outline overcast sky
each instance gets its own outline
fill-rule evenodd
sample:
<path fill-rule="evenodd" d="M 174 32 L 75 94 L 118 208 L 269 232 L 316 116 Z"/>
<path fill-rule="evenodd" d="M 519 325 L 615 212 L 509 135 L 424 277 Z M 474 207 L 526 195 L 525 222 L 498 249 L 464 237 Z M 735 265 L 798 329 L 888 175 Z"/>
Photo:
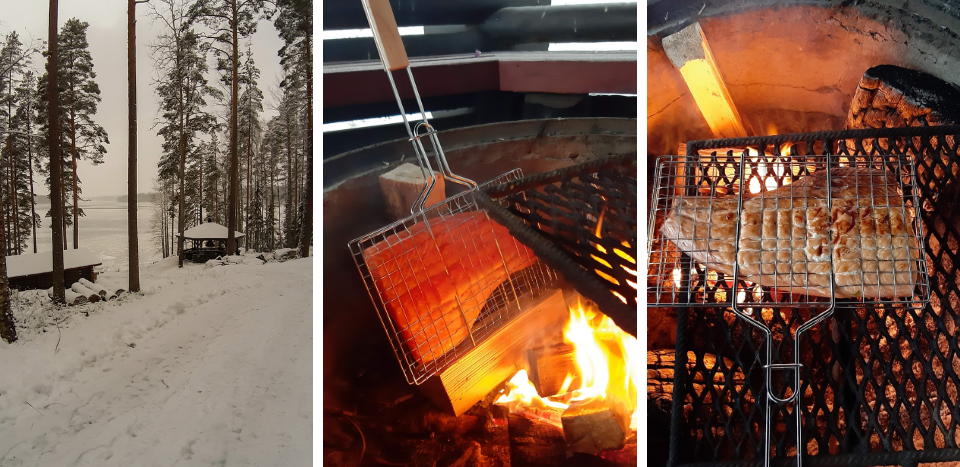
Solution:
<path fill-rule="evenodd" d="M 102 164 L 97 167 L 83 161 L 78 168 L 84 198 L 109 195 L 123 196 L 127 191 L 127 63 L 126 0 L 59 0 L 58 32 L 66 20 L 75 17 L 90 24 L 87 34 L 102 100 L 94 119 L 107 131 L 110 141 Z M 152 24 L 149 5 L 139 4 L 137 11 L 138 192 L 152 191 L 161 152 L 162 141 L 152 128 L 158 117 L 158 102 L 152 83 L 158 74 L 150 57 L 149 46 L 161 31 L 161 24 Z M 48 27 L 48 2 L 40 0 L 0 0 L 0 33 L 4 36 L 15 29 L 25 44 L 30 38 L 46 40 Z M 261 21 L 257 32 L 251 39 L 254 60 L 261 72 L 260 86 L 265 96 L 263 119 L 276 114 L 270 108 L 273 101 L 271 90 L 279 81 L 282 71 L 277 53 L 282 44 L 271 21 Z M 44 69 L 44 58 L 38 54 L 34 58 L 33 67 L 39 75 Z M 45 197 L 49 191 L 39 182 L 35 189 Z M 207 77 L 213 84 L 220 80 L 215 70 Z"/>

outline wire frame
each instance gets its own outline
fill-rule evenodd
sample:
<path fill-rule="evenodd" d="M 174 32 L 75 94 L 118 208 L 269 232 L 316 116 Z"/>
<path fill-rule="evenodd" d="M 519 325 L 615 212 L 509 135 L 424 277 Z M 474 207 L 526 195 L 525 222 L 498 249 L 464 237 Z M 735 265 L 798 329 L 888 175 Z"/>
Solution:
<path fill-rule="evenodd" d="M 520 299 L 539 296 L 557 277 L 552 270 L 539 262 L 532 252 L 518 243 L 477 208 L 475 190 L 468 190 L 427 208 L 420 214 L 408 217 L 350 242 L 349 248 L 408 383 L 418 384 L 447 367 L 520 313 Z M 517 168 L 481 186 L 503 183 L 521 178 L 523 173 Z"/>
<path fill-rule="evenodd" d="M 862 130 L 692 142 L 687 155 L 729 155 L 724 148 L 753 148 L 765 154 L 783 157 L 783 146 L 792 145 L 787 155 L 830 155 L 830 167 L 856 163 L 896 171 L 901 158 L 913 165 L 914 182 L 899 180 L 906 207 L 915 209 L 925 280 L 917 284 L 916 293 L 929 292 L 929 301 L 891 300 L 836 299 L 838 311 L 800 336 L 793 333 L 823 310 L 819 297 L 810 306 L 778 307 L 774 295 L 762 286 L 757 304 L 749 288 L 742 309 L 756 303 L 752 317 L 773 331 L 771 337 L 734 312 L 729 300 L 719 300 L 716 294 L 730 289 L 709 288 L 707 300 L 698 304 L 694 294 L 682 295 L 675 306 L 678 323 L 671 400 L 670 465 L 758 465 L 760 459 L 771 456 L 782 465 L 794 464 L 800 454 L 810 465 L 910 465 L 960 459 L 960 347 L 956 329 L 960 313 L 960 286 L 956 272 L 960 249 L 960 126 Z M 798 377 L 784 370 L 767 379 L 769 365 L 779 365 L 797 361 Z M 766 407 L 767 391 L 782 399 L 799 393 L 796 403 Z M 763 433 L 765 421 L 773 420 L 771 433 Z M 695 265 L 691 265 L 691 277 L 699 273 Z"/>
<path fill-rule="evenodd" d="M 776 145 L 757 137 L 755 147 L 700 149 L 692 143 L 686 156 L 664 156 L 657 160 L 654 191 L 649 216 L 647 293 L 649 306 L 714 306 L 721 303 L 736 304 L 749 315 L 759 308 L 828 307 L 834 297 L 837 310 L 875 302 L 922 308 L 930 295 L 917 208 L 916 170 L 911 154 L 868 150 L 846 142 L 796 141 Z M 734 269 L 739 273 L 734 287 Z"/>

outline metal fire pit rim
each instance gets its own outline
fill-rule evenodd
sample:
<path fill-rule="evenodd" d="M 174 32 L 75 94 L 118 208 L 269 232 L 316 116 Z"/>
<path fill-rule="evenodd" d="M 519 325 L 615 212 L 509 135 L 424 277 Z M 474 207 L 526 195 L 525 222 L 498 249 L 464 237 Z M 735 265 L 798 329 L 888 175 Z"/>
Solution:
<path fill-rule="evenodd" d="M 591 118 L 555 118 L 520 120 L 505 122 L 499 122 L 442 130 L 438 134 L 444 145 L 444 149 L 451 161 L 456 160 L 452 156 L 458 150 L 479 145 L 553 137 L 595 136 L 633 138 L 637 137 L 637 118 L 593 117 Z M 402 156 L 407 155 L 405 159 L 415 163 L 416 159 L 412 157 L 410 143 L 406 137 L 363 147 L 335 155 L 322 161 L 324 168 L 323 191 L 334 188 L 344 181 L 366 173 L 389 169 L 383 162 L 391 163 L 399 162 Z"/>
<path fill-rule="evenodd" d="M 495 195 L 518 191 L 518 187 L 544 183 L 553 178 L 559 179 L 564 173 L 578 172 L 583 173 L 596 172 L 606 166 L 613 166 L 629 160 L 637 161 L 637 156 L 628 154 L 607 157 L 557 170 L 526 177 L 514 182 L 510 182 L 478 190 L 476 198 L 478 204 L 490 217 L 503 226 L 522 243 L 533 250 L 537 257 L 546 263 L 569 282 L 577 284 L 576 288 L 587 298 L 591 300 L 622 329 L 632 335 L 637 336 L 637 312 L 640 304 L 632 307 L 619 301 L 601 283 L 599 279 L 585 270 L 558 247 L 546 240 L 492 198 L 491 194 Z M 633 316 L 632 327 L 625 321 Z"/>

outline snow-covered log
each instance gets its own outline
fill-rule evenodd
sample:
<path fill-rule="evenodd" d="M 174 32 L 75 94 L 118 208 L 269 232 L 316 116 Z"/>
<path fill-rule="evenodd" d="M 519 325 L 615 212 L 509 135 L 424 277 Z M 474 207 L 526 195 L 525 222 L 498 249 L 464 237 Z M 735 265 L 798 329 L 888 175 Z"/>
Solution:
<path fill-rule="evenodd" d="M 86 287 L 82 283 L 76 282 L 71 286 L 71 290 L 77 293 L 86 297 L 88 302 L 93 303 L 100 301 L 101 299 L 100 295 L 96 292 Z"/>
<path fill-rule="evenodd" d="M 120 294 L 126 290 L 121 287 L 117 286 L 109 282 L 101 281 L 99 283 L 106 291 L 109 297 L 114 297 Z"/>
<path fill-rule="evenodd" d="M 107 289 L 101 285 L 90 281 L 84 278 L 80 278 L 79 283 L 88 288 L 98 293 L 102 299 L 114 298 Z"/>
<path fill-rule="evenodd" d="M 297 250 L 290 248 L 286 248 L 282 249 L 279 249 L 274 252 L 274 258 L 278 260 L 292 259 L 296 259 L 297 254 Z"/>
<path fill-rule="evenodd" d="M 70 289 L 65 289 L 65 300 L 66 304 L 71 306 L 75 305 L 79 305 L 87 302 L 87 298 L 84 296 L 75 292 Z M 47 289 L 47 293 L 50 298 L 53 299 L 53 288 L 49 288 L 51 289 Z"/>

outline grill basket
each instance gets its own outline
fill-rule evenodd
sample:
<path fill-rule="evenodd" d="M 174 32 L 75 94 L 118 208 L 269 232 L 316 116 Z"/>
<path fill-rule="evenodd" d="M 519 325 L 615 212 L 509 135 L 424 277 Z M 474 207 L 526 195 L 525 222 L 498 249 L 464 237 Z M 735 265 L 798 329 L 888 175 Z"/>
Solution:
<path fill-rule="evenodd" d="M 736 287 L 721 274 L 714 275 L 664 242 L 660 231 L 668 207 L 658 201 L 666 198 L 654 191 L 651 205 L 647 291 L 649 305 L 675 308 L 678 319 L 675 369 L 672 395 L 670 465 L 758 465 L 770 454 L 775 464 L 792 464 L 797 453 L 797 405 L 801 416 L 800 451 L 808 465 L 915 465 L 919 462 L 960 460 L 960 345 L 957 337 L 960 320 L 960 285 L 956 273 L 960 235 L 960 154 L 960 127 L 937 127 L 861 130 L 691 142 L 683 159 L 669 158 L 685 177 L 677 185 L 677 171 L 657 172 L 657 184 L 694 198 L 699 189 L 709 194 L 737 192 L 740 173 L 774 189 L 799 176 L 790 165 L 822 160 L 820 167 L 847 164 L 883 168 L 897 174 L 905 206 L 916 214 L 920 267 L 926 270 L 914 285 L 914 296 L 893 300 L 827 298 L 738 282 Z M 772 331 L 770 337 L 735 312 L 732 300 L 743 291 L 738 310 L 754 309 L 753 317 Z M 831 308 L 836 312 L 794 341 L 796 330 Z M 796 380 L 790 371 L 774 372 L 768 388 L 765 364 L 788 366 L 800 363 Z M 798 394 L 800 403 L 766 406 L 766 391 L 782 399 Z M 769 452 L 764 454 L 764 426 L 768 416 L 772 423 Z M 728 170 L 745 153 L 744 170 Z M 713 180 L 698 180 L 697 174 L 714 175 Z M 766 178 L 760 169 L 759 162 L 767 163 Z M 790 169 L 776 170 L 778 161 Z"/>
<path fill-rule="evenodd" d="M 454 232 L 459 227 L 455 215 L 478 211 L 475 190 L 469 190 L 448 198 L 439 204 L 425 209 L 423 213 L 403 219 L 350 242 L 349 247 L 408 383 L 419 384 L 445 368 L 520 313 L 519 299 L 527 297 L 538 297 L 556 278 L 556 274 L 540 261 L 510 275 L 509 279 L 496 286 L 479 310 L 463 310 L 465 314 L 479 313 L 469 326 L 468 337 L 460 342 L 453 342 L 450 338 L 464 323 L 451 316 L 438 317 L 439 310 L 424 310 L 402 305 L 398 305 L 407 316 L 420 318 L 412 320 L 404 327 L 391 317 L 385 306 L 387 299 L 376 285 L 363 252 L 382 244 L 386 239 L 404 235 L 426 219 L 433 225 L 446 220 L 455 222 L 444 227 Z M 478 249 L 475 244 L 484 241 L 483 237 L 491 232 L 473 232 L 469 238 L 461 238 L 454 240 L 463 244 L 463 254 L 458 261 L 464 267 L 478 267 L 480 262 L 495 260 L 474 254 Z M 426 274 L 407 275 L 393 274 L 401 280 L 415 280 L 416 284 L 403 284 L 405 288 L 423 290 L 426 294 L 433 286 Z M 479 187 L 502 183 L 522 177 L 522 170 L 516 169 L 499 176 Z M 464 302 L 476 302 L 472 298 L 490 291 L 471 286 L 467 295 L 458 298 Z M 417 348 L 420 360 L 408 344 L 413 338 L 427 341 L 430 345 Z M 397 266 L 415 268 L 419 271 L 424 261 L 418 258 L 411 264 L 404 263 Z M 412 334 L 405 339 L 404 333 Z"/>

